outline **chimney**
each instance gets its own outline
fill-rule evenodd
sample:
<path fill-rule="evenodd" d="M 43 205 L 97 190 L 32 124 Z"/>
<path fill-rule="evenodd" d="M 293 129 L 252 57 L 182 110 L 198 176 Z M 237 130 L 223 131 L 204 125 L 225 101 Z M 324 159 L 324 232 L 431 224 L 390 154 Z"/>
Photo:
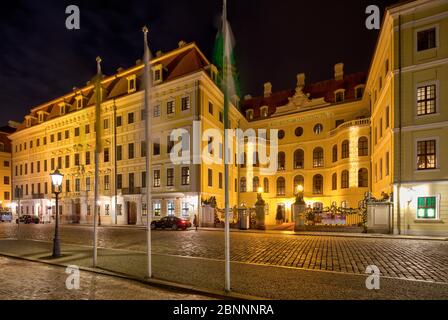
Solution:
<path fill-rule="evenodd" d="M 297 85 L 298 89 L 300 86 L 302 89 L 305 85 L 305 74 L 303 73 L 301 73 L 297 75 Z"/>
<path fill-rule="evenodd" d="M 344 76 L 344 63 L 339 63 L 334 66 L 335 78 L 335 80 L 343 80 Z"/>
<path fill-rule="evenodd" d="M 269 82 L 268 82 L 264 84 L 264 95 L 265 99 L 266 97 L 270 97 L 272 93 L 272 84 Z"/>
<path fill-rule="evenodd" d="M 248 94 L 244 96 L 244 100 L 248 100 L 252 99 L 252 96 L 249 94 Z"/>

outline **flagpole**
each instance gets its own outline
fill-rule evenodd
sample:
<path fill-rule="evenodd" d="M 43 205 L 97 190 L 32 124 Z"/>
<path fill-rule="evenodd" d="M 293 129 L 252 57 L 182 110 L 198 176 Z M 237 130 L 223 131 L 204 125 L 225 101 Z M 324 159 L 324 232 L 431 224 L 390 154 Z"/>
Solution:
<path fill-rule="evenodd" d="M 146 139 L 146 197 L 147 219 L 146 234 L 147 232 L 147 278 L 152 278 L 152 252 L 151 233 L 152 211 L 152 205 L 151 164 L 152 159 L 151 146 L 151 127 L 152 129 L 151 121 L 152 119 L 150 97 L 151 78 L 150 61 L 150 53 L 147 36 L 149 31 L 146 26 L 142 29 L 144 36 L 144 66 L 145 64 L 144 73 L 144 96 L 146 123 L 145 129 Z"/>
<path fill-rule="evenodd" d="M 226 48 L 228 39 L 227 28 L 227 0 L 224 0 L 223 5 L 223 49 L 223 80 L 224 102 L 224 146 L 225 150 L 224 155 L 224 165 L 225 187 L 225 292 L 231 292 L 230 263 L 230 221 L 229 217 L 230 209 L 230 198 L 229 191 L 230 187 L 229 182 L 229 144 L 227 132 L 229 128 L 229 111 L 228 72 L 229 62 L 226 52 Z"/>
<path fill-rule="evenodd" d="M 97 254 L 98 250 L 97 246 L 98 242 L 98 215 L 99 215 L 97 202 L 98 204 L 99 180 L 99 159 L 101 138 L 100 133 L 100 121 L 101 99 L 101 60 L 100 56 L 96 58 L 97 64 L 97 73 L 95 81 L 95 98 L 96 103 L 95 116 L 95 132 L 96 136 L 95 153 L 94 159 L 95 163 L 94 190 L 94 239 L 93 252 L 93 267 L 97 267 Z"/>

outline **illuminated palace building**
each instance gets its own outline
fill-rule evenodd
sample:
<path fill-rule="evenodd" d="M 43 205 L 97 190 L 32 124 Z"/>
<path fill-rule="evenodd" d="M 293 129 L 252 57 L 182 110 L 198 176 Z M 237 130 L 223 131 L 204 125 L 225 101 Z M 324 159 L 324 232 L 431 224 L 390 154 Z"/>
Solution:
<path fill-rule="evenodd" d="M 267 203 L 266 224 L 276 224 L 277 212 L 282 212 L 284 222 L 292 221 L 291 208 L 298 185 L 303 186 L 307 206 L 328 207 L 335 203 L 338 207 L 357 208 L 367 191 L 380 200 L 385 195 L 391 196 L 394 204 L 393 227 L 395 233 L 436 235 L 448 232 L 448 153 L 446 141 L 448 137 L 448 92 L 442 88 L 448 88 L 448 2 L 440 0 L 418 0 L 387 9 L 369 73 L 344 74 L 344 64 L 336 64 L 331 80 L 309 84 L 304 74 L 298 74 L 296 89 L 275 92 L 270 83 L 265 83 L 263 95 L 259 97 L 248 97 L 230 106 L 230 128 L 279 130 L 278 172 L 270 176 L 263 176 L 256 164 L 251 173 L 245 165 L 230 165 L 230 207 L 254 207 L 259 190 Z M 222 164 L 174 165 L 168 156 L 174 143 L 170 141 L 171 130 L 181 128 L 193 132 L 193 121 L 200 120 L 202 133 L 209 128 L 223 130 L 223 94 L 215 82 L 219 76 L 217 68 L 209 62 L 196 45 L 180 42 L 178 48 L 168 53 L 159 52 L 151 61 L 154 83 L 152 90 L 152 141 L 145 143 L 142 82 L 143 64 L 138 60 L 135 66 L 127 70 L 119 69 L 115 75 L 102 79 L 101 133 L 102 147 L 100 160 L 99 203 L 101 224 L 143 224 L 147 209 L 145 202 L 145 163 L 146 147 L 152 151 L 152 213 L 155 219 L 168 215 L 190 217 L 200 213 L 202 201 L 216 196 L 218 209 L 224 207 L 224 168 Z M 53 206 L 49 173 L 58 168 L 64 173 L 61 210 L 64 222 L 91 223 L 93 219 L 93 201 L 95 129 L 94 84 L 88 83 L 85 87 L 32 109 L 15 132 L 8 137 L 12 140 L 12 184 L 22 189 L 21 212 L 38 216 L 49 222 Z M 202 141 L 202 147 L 207 149 L 208 141 Z"/>

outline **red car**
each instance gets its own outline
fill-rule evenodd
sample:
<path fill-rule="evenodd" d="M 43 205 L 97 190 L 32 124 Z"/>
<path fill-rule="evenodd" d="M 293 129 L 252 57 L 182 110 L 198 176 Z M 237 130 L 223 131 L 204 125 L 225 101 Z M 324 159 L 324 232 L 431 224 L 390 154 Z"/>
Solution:
<path fill-rule="evenodd" d="M 163 219 L 157 221 L 153 221 L 151 224 L 151 229 L 163 229 L 182 230 L 187 230 L 187 229 L 192 227 L 192 225 L 190 221 L 183 219 L 177 218 L 179 217 L 168 216 L 168 217 L 161 218 Z"/>

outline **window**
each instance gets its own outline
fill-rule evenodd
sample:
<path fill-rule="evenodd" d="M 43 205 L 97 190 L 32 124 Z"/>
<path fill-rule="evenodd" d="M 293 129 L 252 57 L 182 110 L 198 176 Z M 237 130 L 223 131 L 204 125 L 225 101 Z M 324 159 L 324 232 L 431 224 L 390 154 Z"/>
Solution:
<path fill-rule="evenodd" d="M 363 188 L 367 188 L 369 187 L 368 174 L 368 170 L 365 168 L 363 168 L 358 171 L 358 187 Z"/>
<path fill-rule="evenodd" d="M 106 190 L 106 191 L 110 189 L 110 177 L 109 175 L 105 175 L 104 178 L 104 190 Z"/>
<path fill-rule="evenodd" d="M 133 92 L 136 90 L 136 78 L 134 77 L 130 78 L 128 78 L 128 93 Z"/>
<path fill-rule="evenodd" d="M 380 180 L 384 179 L 383 178 L 383 160 L 382 158 L 380 159 L 379 172 Z"/>
<path fill-rule="evenodd" d="M 219 184 L 219 188 L 222 189 L 223 189 L 223 175 L 220 171 L 219 174 L 219 182 L 218 180 Z"/>
<path fill-rule="evenodd" d="M 80 180 L 81 179 L 77 178 L 75 180 L 75 192 L 80 192 Z"/>
<path fill-rule="evenodd" d="M 80 155 L 79 154 L 75 154 L 75 166 L 79 166 L 80 164 Z"/>
<path fill-rule="evenodd" d="M 4 176 L 4 183 L 5 185 L 9 185 L 10 183 L 10 177 L 8 176 Z"/>
<path fill-rule="evenodd" d="M 169 187 L 173 187 L 174 185 L 174 169 L 172 168 L 168 168 L 167 171 L 167 186 Z"/>
<path fill-rule="evenodd" d="M 380 122 L 379 127 L 380 133 L 379 135 L 381 139 L 383 136 L 383 120 L 384 119 L 380 118 Z"/>
<path fill-rule="evenodd" d="M 44 137 L 43 140 L 43 145 L 46 145 L 47 143 L 47 137 Z"/>
<path fill-rule="evenodd" d="M 40 163 L 40 161 L 37 161 L 37 173 L 40 173 L 41 169 L 40 171 L 41 168 Z"/>
<path fill-rule="evenodd" d="M 269 193 L 269 180 L 268 178 L 264 178 L 264 179 L 263 185 L 264 193 Z"/>
<path fill-rule="evenodd" d="M 375 145 L 377 145 L 378 141 L 378 131 L 377 127 L 375 127 L 374 132 Z"/>
<path fill-rule="evenodd" d="M 63 133 L 59 132 L 58 131 L 57 136 L 58 141 L 61 141 L 62 139 L 62 134 Z"/>
<path fill-rule="evenodd" d="M 341 175 L 341 187 L 342 189 L 346 189 L 349 188 L 349 172 L 346 170 L 344 170 Z"/>
<path fill-rule="evenodd" d="M 181 100 L 181 110 L 184 111 L 189 110 L 190 108 L 190 97 L 183 97 Z"/>
<path fill-rule="evenodd" d="M 341 157 L 342 159 L 346 159 L 349 158 L 350 154 L 349 146 L 349 142 L 348 140 L 344 140 L 342 144 Z"/>
<path fill-rule="evenodd" d="M 122 174 L 117 174 L 117 189 L 122 189 L 123 187 L 123 181 L 122 176 L 123 178 Z"/>
<path fill-rule="evenodd" d="M 90 125 L 85 125 L 85 134 L 90 134 Z"/>
<path fill-rule="evenodd" d="M 315 148 L 313 152 L 313 167 L 316 168 L 323 167 L 324 165 L 324 152 L 322 148 L 320 147 L 316 148 Z"/>
<path fill-rule="evenodd" d="M 161 215 L 161 203 L 159 202 L 153 202 L 153 212 L 154 216 L 156 216 L 157 217 Z"/>
<path fill-rule="evenodd" d="M 337 173 L 334 173 L 332 176 L 332 188 L 333 192 L 335 190 L 337 190 Z"/>
<path fill-rule="evenodd" d="M 160 154 L 160 143 L 158 142 L 154 142 L 153 145 L 153 155 L 155 156 L 159 156 Z"/>
<path fill-rule="evenodd" d="M 437 164 L 436 161 L 436 140 L 430 140 L 426 141 L 418 141 L 417 146 L 417 160 L 418 170 L 421 170 L 436 169 Z"/>
<path fill-rule="evenodd" d="M 141 143 L 141 157 L 146 157 L 147 150 L 146 147 L 146 143 L 147 142 L 143 141 Z"/>
<path fill-rule="evenodd" d="M 426 29 L 428 30 L 419 31 L 417 34 L 417 51 L 422 51 L 434 48 L 436 47 L 436 28 Z"/>
<path fill-rule="evenodd" d="M 10 192 L 4 192 L 4 200 L 8 200 L 6 201 L 10 200 Z"/>
<path fill-rule="evenodd" d="M 104 151 L 104 163 L 108 163 L 110 160 L 110 153 L 109 148 L 105 148 Z"/>
<path fill-rule="evenodd" d="M 47 162 L 48 164 L 47 160 L 44 160 L 44 172 L 47 172 L 48 167 Z"/>
<path fill-rule="evenodd" d="M 213 156 L 214 155 L 213 144 L 213 139 L 214 141 L 213 137 L 209 137 L 208 140 L 208 153 Z"/>
<path fill-rule="evenodd" d="M 104 130 L 109 129 L 109 119 L 104 119 L 103 122 L 103 128 Z"/>
<path fill-rule="evenodd" d="M 65 133 L 65 139 L 69 139 L 70 133 L 69 135 L 69 130 L 66 130 Z"/>
<path fill-rule="evenodd" d="M 208 186 L 211 187 L 213 186 L 213 171 L 210 169 L 208 169 Z"/>
<path fill-rule="evenodd" d="M 253 183 L 252 188 L 253 192 L 258 192 L 258 190 L 260 186 L 260 181 L 258 177 L 254 177 L 253 179 Z"/>
<path fill-rule="evenodd" d="M 128 178 L 128 185 L 130 190 L 133 190 L 135 187 L 135 174 L 133 173 L 129 173 Z"/>
<path fill-rule="evenodd" d="M 128 159 L 134 159 L 134 145 L 135 144 L 132 143 L 128 144 Z"/>
<path fill-rule="evenodd" d="M 174 100 L 170 101 L 168 101 L 167 104 L 167 113 L 168 115 L 173 114 L 174 114 L 175 110 L 175 107 Z"/>
<path fill-rule="evenodd" d="M 67 193 L 70 192 L 70 180 L 66 180 L 66 191 Z"/>
<path fill-rule="evenodd" d="M 432 114 L 436 113 L 436 85 L 428 85 L 426 86 L 418 87 L 417 90 L 417 115 L 420 116 L 425 115 Z"/>
<path fill-rule="evenodd" d="M 3 150 L 4 152 L 4 144 L 0 144 L 0 150 Z M 33 147 L 33 141 L 30 141 L 30 149 L 34 148 Z"/>
<path fill-rule="evenodd" d="M 80 133 L 80 128 L 78 127 L 74 129 L 74 135 L 75 137 L 79 137 Z"/>
<path fill-rule="evenodd" d="M 208 107 L 208 109 L 210 114 L 213 115 L 213 108 L 214 110 L 213 105 L 210 101 Z"/>
<path fill-rule="evenodd" d="M 162 70 L 160 69 L 158 69 L 154 71 L 154 79 L 157 83 L 157 81 L 161 81 L 161 72 Z"/>
<path fill-rule="evenodd" d="M 90 165 L 91 164 L 90 153 L 88 150 L 85 154 L 85 163 L 86 165 Z"/>
<path fill-rule="evenodd" d="M 147 184 L 146 181 L 147 177 L 146 176 L 146 172 L 141 172 L 141 184 L 142 188 L 146 188 Z"/>
<path fill-rule="evenodd" d="M 4 167 L 10 167 L 10 162 L 8 161 L 4 161 Z"/>
<path fill-rule="evenodd" d="M 167 138 L 167 153 L 170 154 L 174 146 L 175 142 L 173 141 L 171 141 L 171 137 L 169 135 Z"/>
<path fill-rule="evenodd" d="M 298 190 L 299 185 L 300 186 L 304 187 L 304 177 L 301 175 L 299 175 L 294 178 L 294 190 L 293 190 L 295 194 Z"/>
<path fill-rule="evenodd" d="M 222 124 L 224 121 L 224 116 L 222 111 L 220 111 L 219 114 L 219 120 Z"/>
<path fill-rule="evenodd" d="M 245 193 L 247 190 L 247 182 L 246 177 L 245 179 L 244 177 L 240 179 L 240 191 L 241 193 Z"/>
<path fill-rule="evenodd" d="M 323 194 L 323 179 L 322 175 L 315 175 L 313 178 L 313 194 Z"/>
<path fill-rule="evenodd" d="M 304 151 L 301 149 L 299 149 L 295 151 L 294 156 L 294 169 L 304 169 Z"/>
<path fill-rule="evenodd" d="M 304 132 L 302 127 L 298 127 L 295 129 L 295 133 L 296 137 L 300 137 L 302 136 Z"/>
<path fill-rule="evenodd" d="M 153 186 L 157 188 L 161 186 L 161 183 L 160 170 L 154 170 L 153 175 Z"/>
<path fill-rule="evenodd" d="M 284 152 L 279 152 L 278 155 L 278 171 L 285 171 L 286 167 L 285 168 L 286 161 L 286 157 Z"/>
<path fill-rule="evenodd" d="M 286 194 L 286 180 L 282 177 L 281 177 L 277 179 L 277 196 L 285 196 Z"/>
<path fill-rule="evenodd" d="M 122 116 L 117 116 L 116 119 L 116 127 L 121 127 L 122 125 Z"/>
<path fill-rule="evenodd" d="M 335 93 L 335 101 L 336 103 L 340 103 L 344 101 L 344 95 L 345 97 L 344 91 L 339 91 Z"/>
<path fill-rule="evenodd" d="M 437 197 L 419 197 L 418 200 L 417 218 L 420 219 L 437 219 Z"/>
<path fill-rule="evenodd" d="M 285 138 L 285 131 L 283 130 L 279 130 L 278 133 L 278 139 L 281 140 Z"/>
<path fill-rule="evenodd" d="M 183 186 L 191 185 L 190 184 L 190 168 L 188 167 L 182 167 L 181 172 L 181 182 Z"/>
<path fill-rule="evenodd" d="M 173 201 L 168 201 L 167 210 L 168 208 L 168 216 L 174 216 L 175 214 L 175 202 Z"/>
<path fill-rule="evenodd" d="M 364 87 L 357 87 L 355 91 L 355 96 L 357 99 L 361 99 L 363 97 L 364 91 Z"/>
<path fill-rule="evenodd" d="M 388 151 L 386 154 L 385 166 L 386 164 L 386 176 L 389 176 L 390 174 L 390 154 Z"/>
<path fill-rule="evenodd" d="M 67 155 L 65 157 L 65 168 L 70 168 L 70 157 L 71 156 Z"/>
<path fill-rule="evenodd" d="M 337 145 L 334 145 L 332 151 L 332 159 L 333 163 L 338 161 L 338 149 Z"/>
<path fill-rule="evenodd" d="M 253 120 L 254 116 L 253 110 L 247 110 L 246 113 L 246 118 L 249 120 Z"/>
<path fill-rule="evenodd" d="M 268 116 L 268 109 L 267 107 L 263 107 L 260 109 L 261 117 L 263 118 L 267 118 Z"/>
<path fill-rule="evenodd" d="M 155 118 L 159 117 L 161 116 L 161 112 L 160 105 L 156 105 L 155 107 L 154 105 L 153 116 Z"/>
<path fill-rule="evenodd" d="M 51 160 L 51 170 L 53 171 L 55 167 L 55 160 L 53 157 Z"/>
<path fill-rule="evenodd" d="M 316 135 L 318 135 L 322 133 L 323 131 L 323 125 L 321 124 L 317 124 L 315 125 L 313 130 Z"/>
<path fill-rule="evenodd" d="M 134 122 L 134 113 L 128 113 L 128 124 L 133 124 Z"/>
<path fill-rule="evenodd" d="M 390 66 L 389 59 L 386 59 L 385 64 L 385 74 L 387 77 L 388 72 L 389 74 Z"/>
<path fill-rule="evenodd" d="M 389 128 L 390 124 L 390 107 L 386 107 L 385 116 L 385 127 L 386 129 Z"/>

